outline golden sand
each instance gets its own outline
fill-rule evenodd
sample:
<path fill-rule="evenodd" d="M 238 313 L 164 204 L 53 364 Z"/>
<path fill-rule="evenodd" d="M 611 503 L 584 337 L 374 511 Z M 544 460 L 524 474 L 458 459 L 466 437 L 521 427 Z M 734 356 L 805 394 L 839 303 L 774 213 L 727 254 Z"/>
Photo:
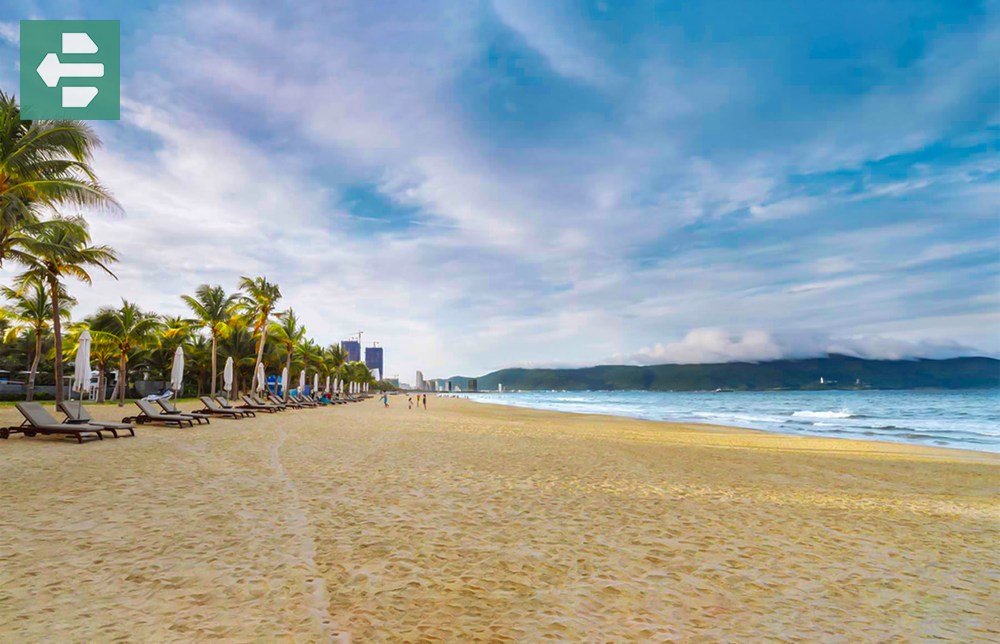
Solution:
<path fill-rule="evenodd" d="M 750 431 L 521 410 L 430 398 L 430 410 L 407 410 L 397 397 L 386 411 L 377 402 L 301 411 L 187 429 L 140 427 L 136 437 L 77 445 L 64 439 L 15 437 L 0 444 L 0 641 L 318 641 L 507 640 L 664 641 L 743 641 L 759 639 L 874 641 L 943 638 L 959 641 L 1000 640 L 1000 458 L 994 455 L 868 442 L 780 436 Z M 114 419 L 125 414 L 111 406 L 91 408 L 97 418 Z M 15 424 L 16 410 L 4 408 L 0 423 Z"/>

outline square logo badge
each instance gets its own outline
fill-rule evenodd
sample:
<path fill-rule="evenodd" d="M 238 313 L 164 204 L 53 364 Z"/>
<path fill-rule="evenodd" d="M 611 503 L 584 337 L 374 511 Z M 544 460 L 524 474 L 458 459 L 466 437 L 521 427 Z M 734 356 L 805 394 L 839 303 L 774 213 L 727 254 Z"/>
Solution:
<path fill-rule="evenodd" d="M 21 20 L 20 25 L 20 94 L 21 115 L 24 120 L 49 119 L 100 120 L 120 120 L 120 20 Z"/>

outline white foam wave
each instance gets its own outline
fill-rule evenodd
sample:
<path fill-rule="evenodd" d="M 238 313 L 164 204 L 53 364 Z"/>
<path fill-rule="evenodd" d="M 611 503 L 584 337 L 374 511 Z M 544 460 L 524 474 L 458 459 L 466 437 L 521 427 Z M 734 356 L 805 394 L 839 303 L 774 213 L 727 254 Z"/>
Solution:
<path fill-rule="evenodd" d="M 845 410 L 839 411 L 819 411 L 804 410 L 800 411 L 796 411 L 791 414 L 793 417 L 812 418 L 825 418 L 823 419 L 839 418 L 843 419 L 852 417 L 851 412 Z"/>

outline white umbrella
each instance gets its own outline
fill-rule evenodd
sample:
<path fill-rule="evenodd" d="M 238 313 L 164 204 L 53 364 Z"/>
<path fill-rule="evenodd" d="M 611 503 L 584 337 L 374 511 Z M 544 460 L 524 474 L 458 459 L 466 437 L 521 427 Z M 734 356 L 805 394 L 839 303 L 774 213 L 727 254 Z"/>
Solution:
<path fill-rule="evenodd" d="M 331 391 L 331 380 L 329 375 L 327 375 L 326 379 L 325 388 L 324 392 L 330 393 Z"/>
<path fill-rule="evenodd" d="M 319 374 L 315 372 L 314 376 L 312 389 L 311 393 L 314 394 L 318 391 L 319 387 Z"/>
<path fill-rule="evenodd" d="M 92 338 L 88 330 L 84 330 L 80 336 L 75 361 L 74 377 L 71 390 L 80 392 L 82 401 L 83 393 L 88 390 L 91 378 L 90 355 Z"/>
<path fill-rule="evenodd" d="M 281 384 L 282 395 L 287 398 L 288 378 L 288 371 L 287 367 L 282 369 Z"/>
<path fill-rule="evenodd" d="M 170 386 L 175 390 L 175 398 L 179 395 L 182 385 L 184 366 L 184 356 L 182 348 L 178 347 L 175 352 L 170 377 Z"/>
<path fill-rule="evenodd" d="M 340 380 L 336 377 L 333 381 L 333 391 L 336 393 L 340 393 Z"/>
<path fill-rule="evenodd" d="M 257 385 L 258 391 L 263 391 L 267 389 L 267 385 L 265 369 L 263 363 L 259 363 L 257 370 Z"/>
<path fill-rule="evenodd" d="M 224 384 L 223 388 L 227 394 L 231 394 L 233 383 L 233 366 L 234 364 L 233 359 L 231 356 L 227 358 L 224 368 L 223 374 L 224 380 Z"/>
<path fill-rule="evenodd" d="M 298 387 L 298 392 L 301 396 L 305 388 L 306 382 L 306 373 L 304 369 L 300 372 L 299 384 Z"/>

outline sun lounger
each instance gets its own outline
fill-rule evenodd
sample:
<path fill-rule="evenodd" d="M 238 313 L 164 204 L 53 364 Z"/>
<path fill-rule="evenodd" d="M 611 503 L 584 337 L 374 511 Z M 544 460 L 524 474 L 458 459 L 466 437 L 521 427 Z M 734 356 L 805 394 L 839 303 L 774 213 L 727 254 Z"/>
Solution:
<path fill-rule="evenodd" d="M 265 406 L 270 405 L 279 411 L 286 411 L 288 408 L 284 403 L 279 401 L 275 402 L 269 402 L 260 398 L 255 394 L 250 394 L 250 400 L 254 403 L 261 406 Z"/>
<path fill-rule="evenodd" d="M 167 425 L 173 425 L 178 427 L 193 426 L 195 419 L 179 414 L 167 414 L 158 412 L 148 401 L 140 399 L 134 401 L 141 413 L 135 416 L 123 418 L 122 422 L 133 422 L 140 424 L 153 423 Z"/>
<path fill-rule="evenodd" d="M 248 395 L 244 394 L 241 397 L 245 404 L 238 407 L 241 409 L 246 409 L 264 411 L 271 413 L 275 413 L 281 410 L 280 408 L 272 404 L 261 404 L 255 403 Z"/>
<path fill-rule="evenodd" d="M 240 419 L 248 416 L 248 413 L 244 410 L 230 410 L 224 409 L 213 399 L 208 396 L 200 396 L 200 399 L 206 409 L 207 413 L 236 419 Z"/>
<path fill-rule="evenodd" d="M 210 424 L 210 415 L 199 412 L 184 412 L 178 409 L 170 399 L 157 399 L 156 402 L 166 415 L 177 415 L 195 420 L 200 424 Z"/>
<path fill-rule="evenodd" d="M 290 399 L 292 399 L 296 402 L 306 407 L 317 407 L 318 403 L 310 400 L 301 395 L 294 396 L 290 396 Z"/>
<path fill-rule="evenodd" d="M 57 404 L 57 408 L 67 417 L 64 423 L 74 424 L 75 425 L 84 424 L 95 425 L 111 431 L 116 438 L 118 438 L 118 431 L 129 432 L 130 436 L 135 436 L 134 426 L 128 423 L 120 423 L 94 420 L 81 402 L 75 401 L 62 401 Z"/>
<path fill-rule="evenodd" d="M 213 398 L 223 409 L 231 411 L 240 411 L 249 416 L 252 417 L 256 416 L 255 412 L 250 408 L 232 405 L 225 395 L 217 395 Z"/>
<path fill-rule="evenodd" d="M 81 423 L 69 424 L 58 423 L 38 402 L 17 402 L 16 407 L 25 419 L 21 426 L 0 428 L 0 438 L 8 438 L 11 433 L 22 433 L 26 436 L 32 437 L 38 434 L 45 435 L 63 435 L 75 437 L 79 444 L 83 442 L 85 437 L 91 438 L 95 437 L 99 440 L 103 440 L 102 431 L 112 431 L 95 425 Z"/>
<path fill-rule="evenodd" d="M 271 394 L 267 397 L 275 404 L 281 405 L 287 408 L 293 408 L 300 409 L 305 407 L 303 404 L 297 403 L 294 399 L 290 398 L 286 401 L 273 394 Z"/>

